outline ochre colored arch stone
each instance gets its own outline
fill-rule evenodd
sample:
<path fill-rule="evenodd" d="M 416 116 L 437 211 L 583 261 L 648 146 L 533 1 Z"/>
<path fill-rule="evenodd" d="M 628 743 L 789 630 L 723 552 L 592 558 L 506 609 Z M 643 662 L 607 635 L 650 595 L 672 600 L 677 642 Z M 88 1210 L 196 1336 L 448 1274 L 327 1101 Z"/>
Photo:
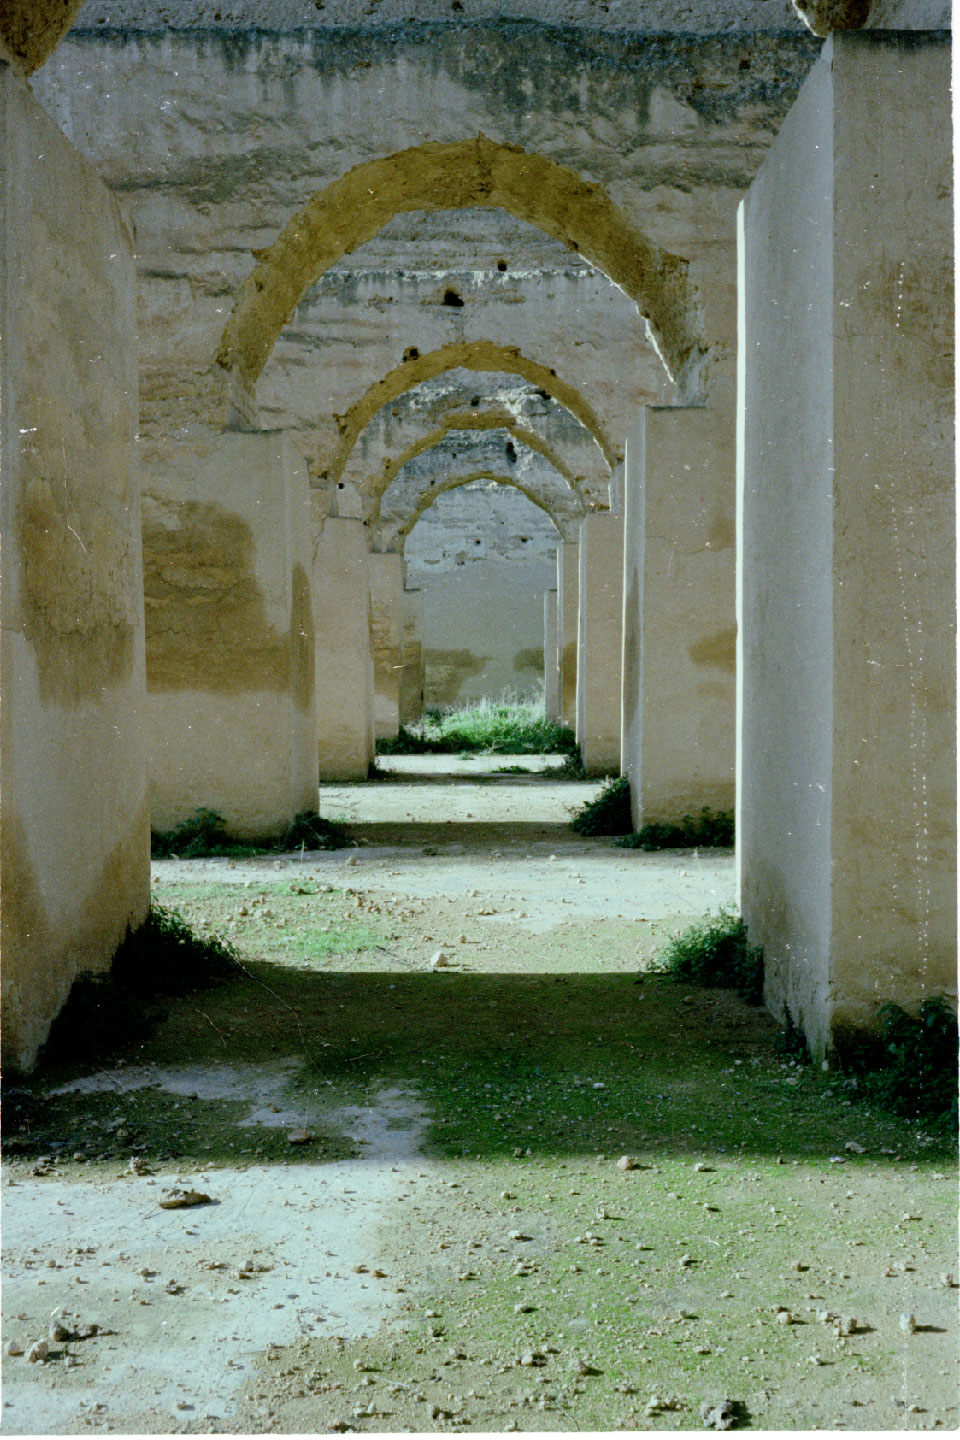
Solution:
<path fill-rule="evenodd" d="M 291 220 L 269 250 L 254 253 L 258 263 L 245 281 L 223 333 L 216 361 L 254 382 L 304 291 L 341 257 L 373 238 L 397 213 L 483 207 L 503 209 L 562 241 L 587 259 L 633 299 L 672 378 L 704 349 L 695 295 L 687 277 L 687 261 L 653 244 L 612 201 L 600 185 L 587 181 L 567 166 L 519 147 L 499 144 L 482 135 L 451 143 L 431 142 L 356 166 L 314 196 Z"/>
<path fill-rule="evenodd" d="M 563 532 L 563 517 L 558 517 L 547 503 L 527 486 L 503 474 L 482 469 L 462 477 L 449 480 L 429 489 L 424 495 L 409 520 L 397 528 L 396 535 L 402 547 L 417 522 L 441 494 L 477 481 L 489 481 L 516 489 L 546 514 L 562 536 Z"/>
<path fill-rule="evenodd" d="M 532 430 L 518 422 L 511 412 L 504 410 L 485 411 L 450 415 L 438 429 L 412 443 L 396 456 L 386 461 L 376 481 L 366 494 L 377 501 L 405 464 L 426 451 L 435 448 L 450 432 L 506 430 L 524 445 L 542 455 L 583 501 L 578 484 L 580 477 L 573 476 L 566 464 L 550 445 Z"/>
<path fill-rule="evenodd" d="M 11 52 L 22 64 L 26 74 L 31 74 L 47 60 L 72 24 L 85 0 L 4 0 L 0 7 L 0 37 Z"/>
<path fill-rule="evenodd" d="M 517 347 L 497 345 L 485 339 L 452 343 L 404 362 L 370 386 L 365 395 L 337 419 L 341 442 L 323 478 L 336 480 L 340 478 L 359 436 L 382 407 L 424 382 L 456 369 L 463 369 L 479 373 L 514 373 L 544 391 L 572 414 L 592 434 L 611 469 L 623 458 L 612 445 L 592 408 L 574 387 L 559 377 L 554 370 L 528 358 Z"/>

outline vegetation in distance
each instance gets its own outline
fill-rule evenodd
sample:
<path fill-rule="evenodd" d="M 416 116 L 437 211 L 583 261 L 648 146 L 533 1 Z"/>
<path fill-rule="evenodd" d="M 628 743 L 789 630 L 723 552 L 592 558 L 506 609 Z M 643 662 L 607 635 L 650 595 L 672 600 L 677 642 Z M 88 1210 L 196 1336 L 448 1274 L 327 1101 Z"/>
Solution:
<path fill-rule="evenodd" d="M 587 836 L 615 836 L 618 847 L 653 851 L 663 849 L 730 847 L 734 845 L 734 814 L 732 810 L 715 812 L 705 806 L 698 816 L 684 815 L 678 823 L 649 823 L 636 832 L 632 831 L 630 784 L 625 776 L 609 779 L 599 794 L 580 808 L 571 820 L 571 827 L 576 833 Z"/>
<path fill-rule="evenodd" d="M 348 828 L 340 822 L 322 817 L 317 812 L 305 811 L 298 814 L 283 835 L 256 842 L 241 842 L 230 836 L 220 812 L 201 806 L 193 814 L 171 831 L 151 833 L 151 853 L 154 858 L 244 858 L 270 851 L 313 850 L 346 848 L 351 842 Z"/>
<path fill-rule="evenodd" d="M 469 705 L 428 710 L 421 720 L 409 726 L 401 725 L 396 738 L 377 740 L 377 753 L 395 755 L 479 753 L 510 754 L 570 754 L 576 751 L 576 740 L 571 729 L 546 718 L 543 700 L 525 701 L 505 697 L 497 700 L 483 699 Z"/>

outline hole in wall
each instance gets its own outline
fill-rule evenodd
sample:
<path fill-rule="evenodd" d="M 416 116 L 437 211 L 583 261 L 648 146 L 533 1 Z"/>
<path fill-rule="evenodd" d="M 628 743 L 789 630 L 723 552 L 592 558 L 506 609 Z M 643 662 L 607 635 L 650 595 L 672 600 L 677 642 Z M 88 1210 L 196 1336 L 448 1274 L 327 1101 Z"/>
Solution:
<path fill-rule="evenodd" d="M 464 305 L 464 301 L 458 292 L 452 288 L 447 288 L 444 292 L 442 303 L 446 306 L 456 308 L 462 308 Z"/>
<path fill-rule="evenodd" d="M 414 346 L 406 348 L 403 354 L 403 362 L 405 363 L 419 358 L 420 354 L 419 349 Z"/>

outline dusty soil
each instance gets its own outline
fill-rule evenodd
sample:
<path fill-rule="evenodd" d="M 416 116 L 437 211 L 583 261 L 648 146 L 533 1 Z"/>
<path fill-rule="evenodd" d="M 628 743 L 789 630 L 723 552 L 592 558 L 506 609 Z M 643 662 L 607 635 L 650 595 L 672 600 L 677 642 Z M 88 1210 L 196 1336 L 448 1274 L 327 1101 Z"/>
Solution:
<path fill-rule="evenodd" d="M 771 1019 L 725 991 L 688 991 L 649 971 L 658 946 L 683 923 L 734 899 L 733 858 L 725 853 L 647 855 L 577 838 L 564 827 L 568 810 L 597 788 L 490 771 L 530 760 L 463 761 L 470 783 L 444 781 L 446 758 L 391 763 L 421 776 L 323 792 L 321 812 L 352 821 L 355 850 L 245 861 L 157 862 L 156 900 L 231 938 L 248 969 L 240 980 L 173 1001 L 149 1038 L 93 1068 L 53 1066 L 5 1095 L 3 1340 L 27 1348 L 58 1323 L 74 1336 L 84 1322 L 100 1328 L 86 1338 L 51 1340 L 45 1361 L 4 1355 L 3 1428 L 11 1433 L 701 1429 L 701 1403 L 730 1397 L 744 1425 L 766 1429 L 956 1428 L 955 1162 L 952 1139 L 869 1108 L 850 1085 L 782 1053 Z M 210 1195 L 210 1204 L 163 1210 L 159 1195 L 177 1183 Z"/>

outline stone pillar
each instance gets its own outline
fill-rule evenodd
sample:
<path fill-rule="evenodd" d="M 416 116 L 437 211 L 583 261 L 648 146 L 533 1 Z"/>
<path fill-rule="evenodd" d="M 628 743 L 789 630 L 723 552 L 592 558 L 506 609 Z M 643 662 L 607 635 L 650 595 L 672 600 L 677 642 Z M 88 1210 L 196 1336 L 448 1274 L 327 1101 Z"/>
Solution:
<path fill-rule="evenodd" d="M 577 698 L 577 735 L 584 766 L 590 775 L 620 772 L 623 557 L 624 519 L 600 512 L 586 515 L 580 530 Z"/>
<path fill-rule="evenodd" d="M 367 576 L 367 530 L 360 519 L 326 518 L 314 552 L 313 585 L 316 638 L 316 679 L 319 773 L 321 781 L 338 782 L 366 779 L 374 759 L 373 702 L 373 665 L 370 638 L 369 599 Z"/>
<path fill-rule="evenodd" d="M 802 1026 L 816 1056 L 843 1047 L 852 1033 L 874 1025 L 877 1003 L 890 999 L 910 1008 L 930 994 L 954 995 L 956 981 L 954 540 L 952 188 L 949 39 L 938 34 L 861 33 L 828 39 L 741 207 L 741 362 L 738 439 L 740 673 L 738 754 L 740 890 L 743 913 L 767 957 L 767 1004 Z"/>
<path fill-rule="evenodd" d="M 393 553 L 370 553 L 367 560 L 367 567 L 370 601 L 370 624 L 374 671 L 374 708 L 375 734 L 378 739 L 395 737 L 399 727 L 399 679 L 402 662 L 402 633 L 400 619 L 401 595 L 403 588 L 403 561 L 400 555 Z"/>
<path fill-rule="evenodd" d="M 421 590 L 405 590 L 401 592 L 402 664 L 399 674 L 399 719 L 402 724 L 415 724 L 423 715 L 424 686 L 422 636 L 423 612 Z"/>
<path fill-rule="evenodd" d="M 135 457 L 138 393 L 133 240 L 115 198 L 52 123 L 12 67 L 0 64 L 0 527 L 3 536 L 0 587 L 0 726 L 2 1022 L 5 1064 L 10 1073 L 29 1070 L 78 972 L 106 970 L 126 932 L 143 922 L 149 906 L 149 820 L 143 735 L 144 667 L 139 485 Z"/>
<path fill-rule="evenodd" d="M 558 596 L 558 638 L 560 719 L 564 725 L 575 730 L 577 721 L 577 660 L 579 593 L 579 545 L 563 541 L 557 550 Z"/>
<path fill-rule="evenodd" d="M 625 508 L 622 769 L 630 779 L 634 828 L 651 821 L 674 822 L 703 808 L 733 809 L 735 793 L 735 428 L 734 417 L 703 408 L 647 406 L 627 443 Z"/>
<path fill-rule="evenodd" d="M 547 721 L 560 722 L 559 689 L 558 616 L 558 590 L 552 589 L 544 593 L 544 693 L 545 713 Z"/>
<path fill-rule="evenodd" d="M 186 444 L 150 446 L 144 452 L 143 533 L 152 826 L 168 831 L 203 806 L 221 813 L 230 833 L 249 839 L 280 835 L 296 813 L 317 807 L 317 735 L 309 496 L 305 464 L 283 432 L 250 433 L 226 432 Z"/>

